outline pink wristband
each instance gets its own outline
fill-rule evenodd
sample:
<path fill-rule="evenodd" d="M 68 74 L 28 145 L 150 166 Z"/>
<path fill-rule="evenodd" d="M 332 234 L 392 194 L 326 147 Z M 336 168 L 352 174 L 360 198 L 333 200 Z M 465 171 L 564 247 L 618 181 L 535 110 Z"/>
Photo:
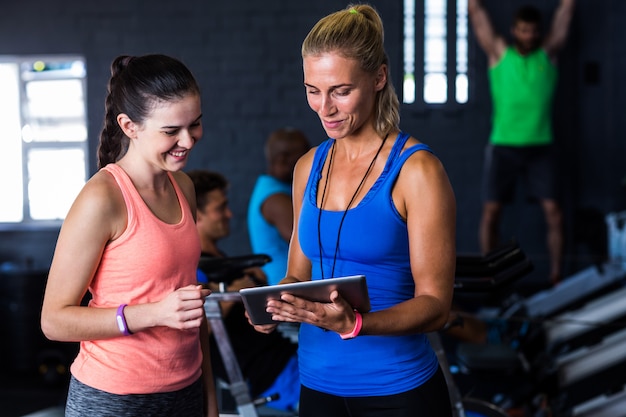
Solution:
<path fill-rule="evenodd" d="M 354 310 L 355 318 L 355 325 L 351 332 L 347 333 L 339 334 L 342 339 L 345 340 L 354 338 L 359 335 L 360 331 L 362 327 L 362 315 L 356 310 Z"/>
<path fill-rule="evenodd" d="M 129 330 L 124 314 L 124 308 L 128 305 L 126 304 L 121 304 L 118 308 L 116 314 L 116 320 L 118 327 L 120 331 L 123 335 L 128 336 L 134 334 Z"/>

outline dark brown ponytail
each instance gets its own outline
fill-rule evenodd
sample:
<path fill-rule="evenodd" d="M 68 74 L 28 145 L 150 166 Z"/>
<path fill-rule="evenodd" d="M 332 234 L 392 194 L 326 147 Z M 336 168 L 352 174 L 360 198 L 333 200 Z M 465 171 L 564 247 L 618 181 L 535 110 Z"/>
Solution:
<path fill-rule="evenodd" d="M 188 94 L 201 94 L 198 85 L 190 70 L 181 62 L 173 58 L 163 55 L 147 55 L 139 57 L 119 56 L 111 63 L 111 77 L 108 84 L 105 110 L 104 125 L 100 135 L 98 150 L 98 165 L 99 169 L 120 159 L 126 152 L 129 140 L 124 134 L 117 122 L 117 116 L 122 113 L 126 113 L 130 119 L 139 124 L 143 123 L 149 115 L 155 101 L 169 101 L 181 98 Z"/>

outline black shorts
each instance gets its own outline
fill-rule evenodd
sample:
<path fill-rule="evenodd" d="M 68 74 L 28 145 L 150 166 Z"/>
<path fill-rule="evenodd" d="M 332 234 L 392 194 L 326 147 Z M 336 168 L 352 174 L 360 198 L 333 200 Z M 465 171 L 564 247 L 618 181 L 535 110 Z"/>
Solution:
<path fill-rule="evenodd" d="M 316 391 L 302 385 L 301 389 L 299 417 L 348 417 L 352 416 L 361 417 L 413 417 L 417 415 L 421 416 L 452 417 L 452 411 L 446 380 L 440 367 L 433 376 L 421 386 L 400 394 L 380 396 L 352 397 L 341 397 Z"/>
<path fill-rule="evenodd" d="M 498 146 L 489 144 L 485 150 L 485 158 L 483 182 L 483 195 L 484 201 L 491 202 L 509 203 L 513 201 L 518 180 L 521 180 L 525 188 L 527 198 L 532 201 L 541 200 L 553 200 L 557 198 L 556 176 L 555 171 L 556 161 L 553 145 L 525 147 Z"/>

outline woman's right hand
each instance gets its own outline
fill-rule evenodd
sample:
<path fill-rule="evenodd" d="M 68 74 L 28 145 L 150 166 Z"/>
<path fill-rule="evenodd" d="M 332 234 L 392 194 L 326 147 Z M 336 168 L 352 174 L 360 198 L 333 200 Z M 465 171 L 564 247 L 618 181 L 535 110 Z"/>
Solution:
<path fill-rule="evenodd" d="M 191 329 L 200 327 L 204 319 L 205 315 L 204 307 L 205 297 L 211 294 L 211 290 L 204 288 L 200 285 L 190 285 L 185 287 L 182 287 L 171 293 L 158 303 L 161 315 L 159 324 L 176 329 Z"/>

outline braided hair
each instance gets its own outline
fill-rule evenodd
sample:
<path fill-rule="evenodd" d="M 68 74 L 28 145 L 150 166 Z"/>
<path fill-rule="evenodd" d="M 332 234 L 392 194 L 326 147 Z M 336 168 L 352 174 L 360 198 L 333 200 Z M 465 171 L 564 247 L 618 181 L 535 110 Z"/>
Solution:
<path fill-rule="evenodd" d="M 170 101 L 180 99 L 190 94 L 200 94 L 199 86 L 191 72 L 183 63 L 176 59 L 165 55 L 154 54 L 136 57 L 123 55 L 114 59 L 111 66 L 111 75 L 108 85 L 105 103 L 104 125 L 100 135 L 98 150 L 98 169 L 117 161 L 126 153 L 129 141 L 117 122 L 117 115 L 124 113 L 136 123 L 141 124 L 149 116 L 156 101 Z"/>

